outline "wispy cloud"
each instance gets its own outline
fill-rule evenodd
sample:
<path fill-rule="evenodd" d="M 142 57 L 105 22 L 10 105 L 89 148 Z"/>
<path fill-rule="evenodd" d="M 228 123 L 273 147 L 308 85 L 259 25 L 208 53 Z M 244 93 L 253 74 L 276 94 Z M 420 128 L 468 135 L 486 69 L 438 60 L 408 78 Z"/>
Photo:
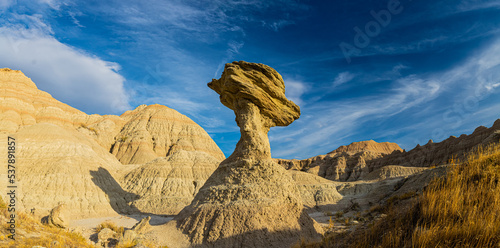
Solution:
<path fill-rule="evenodd" d="M 496 8 L 500 8 L 500 2 L 496 1 L 491 1 L 485 0 L 487 1 L 467 0 L 460 0 L 456 8 L 456 12 L 460 13 L 461 12 L 465 12 L 477 10 L 482 9 Z"/>
<path fill-rule="evenodd" d="M 339 73 L 337 77 L 335 79 L 333 83 L 332 88 L 336 88 L 339 86 L 349 82 L 353 79 L 354 79 L 355 76 L 356 75 L 349 72 L 341 72 L 343 73 Z"/>
<path fill-rule="evenodd" d="M 59 10 L 61 5 L 62 5 L 64 1 L 58 0 L 37 0 L 37 2 L 44 4 L 46 4 L 52 8 L 56 10 Z"/>
<path fill-rule="evenodd" d="M 168 86 L 164 85 L 152 85 L 139 82 L 135 82 L 134 85 L 133 90 L 131 90 L 132 97 L 134 97 L 134 101 L 135 105 L 146 104 L 161 104 L 185 114 L 193 114 L 206 111 L 209 107 L 201 102 L 191 100 L 189 96 L 190 92 L 179 92 L 176 94 L 171 94 L 172 88 Z"/>
<path fill-rule="evenodd" d="M 263 26 L 271 29 L 276 32 L 277 32 L 282 28 L 286 26 L 292 25 L 296 23 L 295 22 L 290 20 L 285 20 L 281 19 L 283 20 L 274 21 L 270 23 L 269 23 L 265 21 L 261 21 L 261 22 Z"/>
<path fill-rule="evenodd" d="M 284 130 L 278 134 L 272 131 L 272 136 L 277 135 L 272 139 L 279 148 L 273 151 L 273 156 L 278 157 L 292 157 L 303 158 L 304 154 L 309 154 L 313 151 L 322 151 L 327 152 L 336 148 L 335 145 L 338 141 L 350 136 L 354 136 L 358 128 L 362 128 L 363 124 L 368 123 L 382 117 L 386 118 L 404 111 L 417 105 L 435 98 L 439 88 L 436 84 L 414 78 L 407 78 L 402 80 L 393 89 L 387 90 L 391 93 L 381 96 L 373 96 L 358 98 L 346 101 L 339 102 L 335 101 L 329 102 L 322 102 L 308 108 L 303 108 L 303 114 L 307 117 L 302 121 L 300 121 L 289 130 Z M 288 136 L 288 140 L 293 142 L 284 142 L 281 136 L 284 132 L 286 138 L 289 131 L 295 134 Z"/>
<path fill-rule="evenodd" d="M 226 63 L 230 63 L 234 56 L 238 54 L 240 49 L 243 47 L 244 43 L 245 42 L 237 42 L 233 40 L 232 40 L 228 43 L 228 47 L 226 51 L 226 57 L 223 58 L 219 64 L 214 74 L 214 78 L 218 76 L 222 71 L 223 68 Z"/>
<path fill-rule="evenodd" d="M 434 51 L 439 51 L 451 46 L 468 42 L 483 38 L 496 36 L 500 34 L 500 28 L 497 22 L 490 18 L 484 16 L 493 10 L 500 10 L 500 5 L 498 1 L 492 0 L 479 1 L 473 0 L 461 0 L 459 1 L 439 1 L 429 2 L 426 11 L 416 11 L 418 8 L 409 4 L 404 6 L 406 10 L 397 18 L 393 18 L 387 27 L 381 32 L 379 36 L 370 39 L 370 45 L 362 50 L 357 54 L 351 54 L 350 57 L 380 56 L 388 55 L 400 55 L 420 53 Z M 475 16 L 483 18 L 488 21 L 480 21 L 470 16 Z M 337 58 L 339 54 L 334 54 L 331 59 Z M 398 38 L 393 37 L 403 34 L 405 36 Z M 410 14 L 409 11 L 415 11 Z M 381 37 L 385 39 L 378 39 Z"/>
<path fill-rule="evenodd" d="M 303 95 L 308 91 L 308 87 L 306 83 L 291 79 L 285 79 L 286 91 L 285 90 L 286 97 L 290 100 L 291 100 L 296 104 L 300 106 L 305 106 L 305 104 L 302 98 Z"/>
<path fill-rule="evenodd" d="M 77 17 L 82 14 L 74 12 L 70 12 L 68 13 L 72 20 L 75 25 L 81 28 L 83 28 L 86 26 L 81 25 L 79 19 L 78 21 Z"/>
<path fill-rule="evenodd" d="M 484 120 L 479 118 L 491 117 L 500 114 L 497 110 L 494 114 L 477 114 L 482 100 L 498 94 L 500 73 L 500 40 L 484 48 L 482 52 L 471 55 L 465 62 L 445 71 L 428 75 L 410 75 L 394 80 L 392 86 L 387 89 L 387 93 L 354 98 L 350 100 L 324 102 L 302 109 L 304 115 L 298 121 L 286 129 L 271 130 L 271 144 L 277 148 L 273 149 L 273 157 L 304 158 L 315 151 L 319 154 L 328 152 L 341 145 L 355 141 L 361 137 L 362 140 L 391 136 L 407 133 L 398 139 L 391 141 L 413 147 L 417 143 L 423 141 L 415 137 L 424 137 L 425 141 L 431 138 L 438 141 L 448 135 L 468 127 L 473 128 Z M 422 117 L 409 127 L 402 126 L 400 130 L 368 130 L 372 124 L 404 113 L 407 118 L 414 120 L 417 115 Z M 481 108 L 491 109 L 491 106 L 481 104 Z M 362 137 L 365 132 L 371 133 L 371 137 Z M 473 120 L 468 120 L 473 114 L 477 118 Z"/>

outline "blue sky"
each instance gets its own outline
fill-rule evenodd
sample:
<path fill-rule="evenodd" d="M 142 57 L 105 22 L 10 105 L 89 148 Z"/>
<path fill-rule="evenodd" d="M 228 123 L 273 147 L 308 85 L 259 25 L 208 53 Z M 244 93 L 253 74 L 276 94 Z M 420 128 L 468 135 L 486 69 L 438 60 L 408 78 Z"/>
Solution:
<path fill-rule="evenodd" d="M 90 114 L 120 114 L 141 104 L 164 104 L 188 116 L 205 128 L 227 156 L 232 152 L 239 137 L 239 130 L 234 121 L 234 114 L 219 102 L 218 95 L 205 85 L 213 78 L 219 78 L 225 63 L 240 60 L 267 64 L 281 73 L 285 81 L 287 96 L 301 107 L 301 118 L 289 126 L 273 128 L 269 134 L 274 157 L 301 159 L 327 153 L 341 145 L 369 139 L 394 142 L 408 150 L 431 139 L 440 141 L 450 136 L 471 133 L 478 125 L 490 126 L 500 115 L 500 2 L 472 0 L 415 1 L 407 0 L 300 1 L 286 0 L 267 1 L 263 0 L 161 1 L 130 1 L 0 0 L 0 67 L 19 69 L 32 78 L 39 88 L 52 94 L 55 98 Z"/>

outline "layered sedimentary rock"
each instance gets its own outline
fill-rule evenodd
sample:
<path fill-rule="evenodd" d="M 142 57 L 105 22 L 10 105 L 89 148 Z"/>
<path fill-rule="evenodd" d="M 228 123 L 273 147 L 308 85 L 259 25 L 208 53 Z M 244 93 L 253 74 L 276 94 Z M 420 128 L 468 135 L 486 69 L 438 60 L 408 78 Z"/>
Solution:
<path fill-rule="evenodd" d="M 93 139 L 105 149 L 112 152 L 124 165 L 134 163 L 139 164 L 148 162 L 158 157 L 164 157 L 177 150 L 202 151 L 220 160 L 225 158 L 223 154 L 207 133 L 198 125 L 190 119 L 174 110 L 162 105 L 142 105 L 133 110 L 125 112 L 121 116 L 107 115 L 89 115 L 56 100 L 49 94 L 38 89 L 34 83 L 20 71 L 5 69 L 0 69 L 0 133 L 14 133 L 22 127 L 40 123 L 49 123 L 68 128 L 75 129 Z"/>
<path fill-rule="evenodd" d="M 344 197 L 336 189 L 342 184 L 308 173 L 294 170 L 290 170 L 289 172 L 296 185 L 302 199 L 303 205 L 307 208 L 312 210 L 316 210 L 320 209 L 325 206 L 333 205 L 340 201 Z"/>
<path fill-rule="evenodd" d="M 295 160 L 275 159 L 278 163 L 287 169 L 305 171 L 331 180 L 340 181 L 349 181 L 364 180 L 366 176 L 373 180 L 373 172 L 369 177 L 368 175 L 375 170 L 385 167 L 385 174 L 398 173 L 402 171 L 409 171 L 399 168 L 402 167 L 426 167 L 446 164 L 451 158 L 462 159 L 470 150 L 479 145 L 485 145 L 494 142 L 499 142 L 500 138 L 500 119 L 495 121 L 492 127 L 488 128 L 481 126 L 475 129 L 473 133 L 469 135 L 464 134 L 457 138 L 453 136 L 439 143 L 434 143 L 430 140 L 426 145 L 422 146 L 418 145 L 413 149 L 407 152 L 403 150 L 393 143 L 377 143 L 373 141 L 356 142 L 346 146 L 342 146 L 326 155 L 321 155 L 303 160 Z M 388 167 L 386 166 L 396 165 L 400 167 Z M 391 172 L 392 168 L 397 171 Z"/>
<path fill-rule="evenodd" d="M 27 209 L 36 208 L 40 214 L 45 213 L 61 202 L 66 204 L 71 211 L 71 219 L 89 216 L 97 216 L 112 215 L 118 212 L 126 212 L 130 211 L 126 202 L 134 198 L 130 194 L 122 190 L 121 186 L 115 179 L 116 172 L 121 165 L 117 159 L 93 140 L 73 129 L 69 129 L 48 123 L 41 123 L 23 127 L 13 135 L 17 142 L 17 171 L 19 187 L 22 192 L 20 196 L 20 201 Z"/>
<path fill-rule="evenodd" d="M 458 159 L 464 159 L 464 155 L 479 145 L 486 145 L 491 143 L 500 141 L 500 118 L 494 122 L 493 126 L 489 128 L 482 126 L 476 128 L 473 133 L 469 135 L 463 134 L 459 137 L 451 136 L 447 139 L 438 143 L 434 143 L 430 141 L 425 145 L 422 146 L 418 145 L 413 149 L 407 152 L 396 152 L 382 158 L 370 161 L 369 165 L 374 168 L 378 168 L 390 164 L 405 166 L 421 166 L 426 167 L 431 166 L 435 166 L 448 163 L 449 160 L 453 158 Z"/>
<path fill-rule="evenodd" d="M 367 162 L 383 157 L 394 152 L 401 152 L 402 150 L 397 144 L 388 142 L 380 143 L 370 140 L 371 141 L 356 142 L 346 146 L 342 146 L 326 155 L 322 155 L 304 160 L 291 160 L 277 159 L 276 161 L 287 169 L 304 171 L 328 179 L 338 181 L 355 181 L 372 171 Z"/>
<path fill-rule="evenodd" d="M 240 61 L 227 64 L 221 78 L 213 81 L 207 85 L 220 94 L 221 102 L 235 112 L 237 124 L 240 128 L 241 138 L 231 156 L 222 162 L 195 197 L 191 204 L 181 211 L 175 220 L 179 229 L 188 236 L 192 244 L 213 247 L 288 247 L 302 237 L 312 239 L 318 235 L 315 223 L 304 211 L 301 198 L 293 180 L 287 171 L 272 160 L 267 133 L 272 126 L 286 126 L 299 117 L 300 113 L 298 106 L 286 99 L 284 92 L 284 83 L 280 75 L 273 69 L 267 66 Z"/>
<path fill-rule="evenodd" d="M 158 214 L 174 215 L 191 203 L 195 195 L 201 187 L 218 166 L 221 161 L 204 152 L 196 151 L 188 151 L 180 150 L 166 157 L 158 158 L 143 165 L 126 174 L 124 178 L 124 189 L 142 197 L 132 202 L 132 206 L 143 212 Z"/>
<path fill-rule="evenodd" d="M 347 153 L 355 153 L 367 151 L 380 154 L 382 155 L 386 154 L 390 154 L 395 151 L 404 151 L 396 143 L 384 142 L 378 143 L 372 140 L 368 140 L 370 141 L 354 142 L 349 145 L 345 146 L 341 146 L 333 151 L 327 154 L 337 154 L 346 152 Z"/>
<path fill-rule="evenodd" d="M 165 157 L 179 150 L 204 152 L 221 161 L 225 158 L 223 154 L 215 143 L 206 132 L 200 126 L 190 119 L 174 110 L 162 105 L 142 105 L 132 111 L 128 111 L 121 115 L 121 118 L 128 120 L 116 136 L 116 142 L 112 145 L 111 152 L 124 164 L 140 164 L 148 162 L 159 157 Z"/>
<path fill-rule="evenodd" d="M 5 68 L 0 70 L 0 133 L 16 133 L 21 127 L 38 123 L 51 123 L 59 126 L 77 128 L 85 123 L 97 120 L 99 117 L 95 115 L 89 116 L 82 112 L 56 100 L 48 93 L 38 90 L 34 83 L 20 71 Z"/>
<path fill-rule="evenodd" d="M 108 115 L 89 115 L 56 100 L 49 94 L 38 89 L 34 83 L 20 71 L 0 68 L 0 138 L 5 141 L 7 136 L 15 136 L 17 143 L 18 204 L 29 209 L 35 208 L 40 215 L 47 215 L 52 208 L 61 202 L 66 204 L 71 213 L 70 219 L 77 218 L 139 212 L 135 206 L 130 206 L 130 202 L 138 200 L 141 196 L 124 190 L 120 181 L 122 170 L 130 167 L 122 164 L 137 163 L 145 163 L 183 151 L 204 153 L 213 160 L 221 161 L 224 155 L 203 129 L 187 117 L 167 107 L 158 105 L 141 106 L 120 116 Z M 191 185 L 199 178 L 208 178 L 209 171 L 200 171 L 201 175 L 195 170 L 185 180 Z M 192 168 L 204 167 L 207 161 L 200 159 L 196 156 L 196 163 L 200 162 L 199 166 L 188 160 Z M 0 151 L 7 151 L 6 142 L 0 142 Z M 6 172 L 0 172 L 0 177 L 7 178 Z M 179 193 L 180 198 L 184 197 L 182 190 L 171 194 Z M 180 210 L 181 206 L 173 206 L 175 212 Z M 5 187 L 5 180 L 0 180 L 0 186 Z M 168 205 L 163 205 L 162 210 L 168 211 Z"/>

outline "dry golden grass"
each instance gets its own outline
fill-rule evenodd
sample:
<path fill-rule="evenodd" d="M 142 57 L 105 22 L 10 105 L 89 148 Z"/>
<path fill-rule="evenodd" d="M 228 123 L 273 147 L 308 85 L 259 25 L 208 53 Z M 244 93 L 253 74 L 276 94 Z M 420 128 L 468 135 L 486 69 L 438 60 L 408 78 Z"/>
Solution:
<path fill-rule="evenodd" d="M 391 201 L 389 206 L 385 206 L 383 211 L 387 216 L 365 228 L 358 229 L 348 234 L 335 234 L 324 238 L 321 243 L 315 243 L 301 244 L 301 247 L 392 247 L 410 247 L 414 248 L 435 247 L 500 247 L 500 145 L 496 144 L 483 148 L 479 148 L 470 154 L 465 162 L 453 161 L 446 176 L 432 181 L 421 195 L 409 203 L 396 205 Z M 403 199 L 412 196 L 406 195 L 399 198 Z"/>
<path fill-rule="evenodd" d="M 95 232 L 98 233 L 103 229 L 106 228 L 108 228 L 117 233 L 121 235 L 124 233 L 124 227 L 119 227 L 114 223 L 110 221 L 104 221 L 95 228 Z"/>
<path fill-rule="evenodd" d="M 20 248 L 38 246 L 58 248 L 75 248 L 94 247 L 88 244 L 86 239 L 81 234 L 69 232 L 66 230 L 54 227 L 50 227 L 43 225 L 29 215 L 22 212 L 17 212 L 16 225 L 16 230 L 18 234 L 15 241 L 12 240 L 7 237 L 8 232 L 5 224 L 0 227 L 0 247 L 18 247 Z M 19 230 L 29 234 L 40 234 L 28 238 L 19 236 Z M 5 208 L 0 209 L 0 214 L 6 217 L 11 214 Z"/>
<path fill-rule="evenodd" d="M 433 182 L 423 194 L 415 213 L 420 215 L 417 225 L 412 234 L 412 247 L 500 247 L 500 187 L 499 183 L 500 177 L 500 146 L 496 145 L 486 148 L 481 148 L 469 156 L 468 162 L 455 164 L 446 178 Z"/>

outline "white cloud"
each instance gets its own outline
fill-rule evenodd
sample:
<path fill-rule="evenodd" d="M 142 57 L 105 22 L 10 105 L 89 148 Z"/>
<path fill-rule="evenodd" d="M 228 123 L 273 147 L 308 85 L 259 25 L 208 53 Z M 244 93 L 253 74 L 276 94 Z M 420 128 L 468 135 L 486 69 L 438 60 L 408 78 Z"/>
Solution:
<path fill-rule="evenodd" d="M 488 91 L 491 91 L 498 87 L 500 87 L 500 83 L 498 83 L 492 84 L 494 83 L 490 84 L 486 86 L 485 86 Z"/>
<path fill-rule="evenodd" d="M 42 4 L 46 4 L 52 8 L 52 9 L 59 10 L 61 5 L 64 4 L 64 0 L 37 0 L 38 2 Z"/>
<path fill-rule="evenodd" d="M 130 108 L 128 102 L 128 97 L 124 87 L 124 78 L 118 73 L 119 65 L 110 62 L 104 61 L 97 57 L 85 53 L 60 42 L 50 35 L 52 30 L 35 16 L 21 16 L 29 21 L 29 28 L 22 28 L 18 26 L 0 27 L 0 67 L 5 67 L 21 70 L 37 84 L 38 88 L 48 92 L 59 100 L 88 113 L 115 114 L 119 113 Z"/>
<path fill-rule="evenodd" d="M 8 8 L 14 4 L 14 1 L 12 0 L 0 0 L 0 11 L 4 10 Z"/>
<path fill-rule="evenodd" d="M 287 98 L 292 101 L 296 104 L 302 107 L 305 105 L 304 101 L 302 100 L 302 96 L 308 89 L 307 85 L 304 83 L 299 81 L 288 79 L 283 81 L 285 81 L 285 93 Z"/>
<path fill-rule="evenodd" d="M 341 85 L 351 81 L 353 78 L 354 80 L 355 75 L 349 72 L 342 72 L 336 77 L 333 83 L 333 88 L 335 88 Z"/>

